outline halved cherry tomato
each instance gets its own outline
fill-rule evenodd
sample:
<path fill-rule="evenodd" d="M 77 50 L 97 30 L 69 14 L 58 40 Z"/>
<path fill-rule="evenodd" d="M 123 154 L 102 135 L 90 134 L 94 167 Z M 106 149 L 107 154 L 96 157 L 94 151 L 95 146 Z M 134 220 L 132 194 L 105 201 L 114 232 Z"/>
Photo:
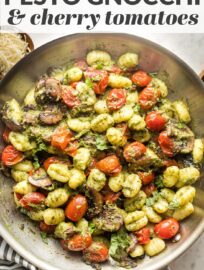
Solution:
<path fill-rule="evenodd" d="M 164 132 L 161 132 L 159 136 L 158 141 L 163 153 L 168 156 L 171 157 L 174 155 L 174 150 L 173 152 L 174 147 L 173 140 L 170 138 L 168 136 L 166 131 L 162 131 Z"/>
<path fill-rule="evenodd" d="M 29 193 L 23 196 L 20 200 L 20 202 L 21 206 L 27 209 L 30 209 L 35 208 L 35 204 L 37 207 L 37 205 L 42 204 L 45 200 L 45 195 L 39 192 L 33 192 Z"/>
<path fill-rule="evenodd" d="M 83 71 L 85 71 L 88 67 L 88 66 L 85 60 L 78 60 L 74 65 L 74 66 L 79 68 Z"/>
<path fill-rule="evenodd" d="M 146 152 L 146 148 L 145 145 L 139 142 L 134 142 L 130 144 L 125 147 L 123 152 L 124 158 L 125 158 L 127 162 L 133 162 L 138 159 L 142 157 L 145 153 Z"/>
<path fill-rule="evenodd" d="M 111 175 L 116 175 L 121 172 L 122 168 L 122 166 L 120 164 L 119 160 L 114 154 L 103 159 L 98 162 L 97 162 L 96 166 L 98 169 L 106 174 Z"/>
<path fill-rule="evenodd" d="M 113 204 L 114 203 L 120 198 L 121 194 L 121 192 L 115 193 L 111 191 L 110 191 L 106 193 L 103 198 L 104 198 L 105 203 L 109 203 Z"/>
<path fill-rule="evenodd" d="M 85 233 L 83 234 L 76 234 L 67 241 L 67 246 L 68 250 L 75 251 L 81 251 L 87 248 L 91 245 L 92 241 L 92 238 L 90 234 L 89 233 Z"/>
<path fill-rule="evenodd" d="M 77 140 L 73 141 L 70 141 L 68 145 L 64 151 L 70 156 L 73 157 L 76 155 L 77 150 L 79 146 L 79 144 Z"/>
<path fill-rule="evenodd" d="M 150 183 L 150 184 L 142 188 L 142 189 L 145 193 L 147 196 L 148 197 L 150 197 L 151 196 L 153 192 L 157 190 L 157 187 L 153 184 L 155 183 Z"/>
<path fill-rule="evenodd" d="M 159 238 L 164 239 L 169 239 L 173 237 L 178 233 L 180 225 L 179 224 L 177 220 L 173 218 L 167 218 L 167 219 L 162 221 L 159 223 L 155 225 L 154 230 L 155 233 Z"/>
<path fill-rule="evenodd" d="M 56 156 L 52 156 L 54 157 L 50 157 L 44 161 L 43 165 L 45 169 L 45 170 L 49 170 L 48 169 L 51 164 L 55 164 L 57 163 L 70 165 L 70 162 L 67 160 L 62 159 Z"/>
<path fill-rule="evenodd" d="M 147 128 L 152 131 L 161 131 L 164 127 L 166 123 L 166 119 L 159 113 L 155 111 L 148 113 L 145 120 Z"/>
<path fill-rule="evenodd" d="M 86 262 L 87 261 L 93 263 L 97 263 L 106 261 L 108 258 L 109 252 L 108 248 L 104 243 L 100 242 L 92 242 L 92 243 L 87 249 L 83 250 L 83 256 Z"/>
<path fill-rule="evenodd" d="M 138 71 L 132 75 L 132 82 L 136 84 L 136 85 L 140 87 L 144 87 L 148 85 L 151 81 L 152 79 L 152 77 L 148 75 L 145 71 L 140 70 Z"/>
<path fill-rule="evenodd" d="M 48 225 L 43 221 L 41 221 L 39 225 L 39 227 L 40 231 L 45 232 L 49 234 L 54 233 L 56 226 L 54 225 Z"/>
<path fill-rule="evenodd" d="M 104 93 L 106 88 L 108 85 L 108 75 L 107 71 L 103 70 L 96 70 L 92 68 L 88 68 L 86 72 L 84 74 L 85 78 L 89 78 L 93 81 L 94 89 L 95 93 L 98 94 L 102 94 Z"/>
<path fill-rule="evenodd" d="M 147 185 L 152 182 L 155 178 L 155 176 L 153 172 L 149 171 L 150 172 L 138 172 L 138 174 L 141 180 L 142 180 L 142 184 L 145 185 Z"/>
<path fill-rule="evenodd" d="M 126 97 L 127 93 L 125 89 L 112 89 L 109 93 L 107 97 L 107 100 L 106 100 L 108 108 L 112 111 L 120 109 L 126 102 Z"/>
<path fill-rule="evenodd" d="M 20 162 L 24 159 L 24 157 L 23 153 L 14 148 L 14 146 L 10 145 L 9 145 L 5 147 L 2 152 L 2 163 L 6 166 L 11 166 L 16 164 Z"/>
<path fill-rule="evenodd" d="M 142 109 L 147 110 L 153 107 L 157 102 L 159 97 L 160 97 L 161 93 L 157 90 L 151 87 L 152 86 L 147 86 L 147 87 L 143 89 L 141 93 L 139 95 L 139 103 Z"/>
<path fill-rule="evenodd" d="M 72 108 L 80 105 L 81 102 L 80 101 L 79 97 L 77 96 L 74 88 L 67 86 L 63 86 L 62 91 L 62 98 L 65 104 L 70 108 Z"/>
<path fill-rule="evenodd" d="M 55 130 L 53 135 L 52 136 L 51 141 L 51 145 L 54 147 L 58 148 L 62 150 L 65 150 L 69 143 L 72 137 L 73 136 L 71 132 L 65 128 L 61 127 L 60 127 Z"/>
<path fill-rule="evenodd" d="M 79 221 L 85 214 L 88 208 L 88 203 L 86 197 L 79 194 L 75 196 L 74 196 L 68 204 L 65 210 L 65 213 L 66 217 L 75 222 Z"/>
<path fill-rule="evenodd" d="M 140 230 L 135 233 L 137 237 L 138 243 L 142 245 L 146 244 L 150 242 L 150 229 L 148 228 L 144 228 Z"/>
<path fill-rule="evenodd" d="M 8 144 L 9 142 L 9 135 L 11 131 L 9 130 L 11 129 L 6 128 L 5 129 L 2 136 L 4 141 L 4 142 Z"/>

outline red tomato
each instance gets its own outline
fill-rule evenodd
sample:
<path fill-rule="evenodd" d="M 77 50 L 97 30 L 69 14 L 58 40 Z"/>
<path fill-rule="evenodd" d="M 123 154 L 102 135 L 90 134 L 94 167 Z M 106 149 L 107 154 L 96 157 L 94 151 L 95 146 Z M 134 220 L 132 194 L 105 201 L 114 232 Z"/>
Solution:
<path fill-rule="evenodd" d="M 108 258 L 109 252 L 108 248 L 104 243 L 100 242 L 92 242 L 92 243 L 88 248 L 83 251 L 83 256 L 86 262 L 87 261 L 93 263 L 97 263 L 106 261 Z"/>
<path fill-rule="evenodd" d="M 65 104 L 70 108 L 76 107 L 80 105 L 80 100 L 76 94 L 75 90 L 71 87 L 65 86 L 63 86 L 62 91 L 62 98 Z"/>
<path fill-rule="evenodd" d="M 79 146 L 78 141 L 76 140 L 74 141 L 70 141 L 68 145 L 64 151 L 70 156 L 73 157 L 76 155 L 77 150 Z"/>
<path fill-rule="evenodd" d="M 56 226 L 54 225 L 47 225 L 45 222 L 41 221 L 39 225 L 39 227 L 40 231 L 45 232 L 49 234 L 54 233 Z"/>
<path fill-rule="evenodd" d="M 140 70 L 138 71 L 137 72 L 133 74 L 132 78 L 133 84 L 134 82 L 137 86 L 141 87 L 144 87 L 148 85 L 151 81 L 152 79 L 153 78 L 149 76 L 145 71 Z"/>
<path fill-rule="evenodd" d="M 153 192 L 157 190 L 156 185 L 155 187 L 154 183 L 150 183 L 150 184 L 142 188 L 142 190 L 146 193 L 147 197 L 150 197 L 151 196 Z"/>
<path fill-rule="evenodd" d="M 166 131 L 162 131 L 164 132 L 161 132 L 159 136 L 158 141 L 163 153 L 168 156 L 171 157 L 174 155 L 174 150 L 173 152 L 174 147 L 173 140 L 170 139 L 172 138 L 169 138 Z"/>
<path fill-rule="evenodd" d="M 142 180 L 142 184 L 145 185 L 146 185 L 152 182 L 155 178 L 155 177 L 154 173 L 150 171 L 151 172 L 138 172 L 138 174 L 141 180 Z"/>
<path fill-rule="evenodd" d="M 146 152 L 146 148 L 145 145 L 139 142 L 134 142 L 130 144 L 125 147 L 123 152 L 124 158 L 125 158 L 127 162 L 133 162 L 137 159 L 141 158 L 145 153 Z"/>
<path fill-rule="evenodd" d="M 45 201 L 45 197 L 46 198 L 44 194 L 37 192 L 32 192 L 30 193 L 29 193 L 23 196 L 21 200 L 20 198 L 20 202 L 21 206 L 27 209 L 31 209 L 35 206 L 34 205 L 38 206 L 37 205 L 41 204 Z"/>
<path fill-rule="evenodd" d="M 5 147 L 2 152 L 2 163 L 6 166 L 11 166 L 16 164 L 20 162 L 24 159 L 24 157 L 23 153 L 14 148 L 12 145 L 9 145 Z"/>
<path fill-rule="evenodd" d="M 68 204 L 65 210 L 65 213 L 66 217 L 75 222 L 79 221 L 85 214 L 88 208 L 88 205 L 86 197 L 79 194 L 75 196 L 74 196 Z"/>
<path fill-rule="evenodd" d="M 5 129 L 2 136 L 4 141 L 4 142 L 8 144 L 9 142 L 9 135 L 11 131 L 9 130 L 11 129 L 6 128 Z"/>
<path fill-rule="evenodd" d="M 112 111 L 120 109 L 126 102 L 126 97 L 127 93 L 125 89 L 112 89 L 109 93 L 107 97 L 107 100 L 106 100 L 108 108 Z"/>
<path fill-rule="evenodd" d="M 142 109 L 147 110 L 151 108 L 156 104 L 158 99 L 160 96 L 161 95 L 159 91 L 156 90 L 149 86 L 147 86 L 147 87 L 143 89 L 141 93 L 139 95 L 139 103 Z"/>
<path fill-rule="evenodd" d="M 104 199 L 105 203 L 109 203 L 113 204 L 114 203 L 120 198 L 121 194 L 121 192 L 115 193 L 110 191 L 109 193 L 108 191 L 108 193 L 104 195 Z"/>
<path fill-rule="evenodd" d="M 162 116 L 161 115 L 160 113 L 154 111 L 154 112 L 147 113 L 149 114 L 147 115 L 145 120 L 147 128 L 152 131 L 161 131 L 164 127 L 166 123 L 166 119 Z"/>
<path fill-rule="evenodd" d="M 107 71 L 103 70 L 96 70 L 92 68 L 88 68 L 86 72 L 84 74 L 85 78 L 90 78 L 93 82 L 94 86 L 94 90 L 96 94 L 102 94 L 104 93 L 106 88 L 108 85 L 108 75 Z"/>
<path fill-rule="evenodd" d="M 159 223 L 155 225 L 154 230 L 155 233 L 159 238 L 164 239 L 169 239 L 173 237 L 178 233 L 180 225 L 179 225 L 178 221 L 173 218 L 167 218 L 167 219 L 162 221 Z"/>
<path fill-rule="evenodd" d="M 167 167 L 174 166 L 178 166 L 179 168 L 179 165 L 176 160 L 172 159 L 168 159 L 170 160 L 164 160 L 163 162 L 163 166 Z"/>
<path fill-rule="evenodd" d="M 110 73 L 120 74 L 122 71 L 118 66 L 114 65 L 108 70 Z"/>
<path fill-rule="evenodd" d="M 59 157 L 53 156 L 54 157 L 50 157 L 44 161 L 43 165 L 45 169 L 45 170 L 49 170 L 48 169 L 51 164 L 55 164 L 57 163 L 70 165 L 70 162 L 67 160 L 60 159 Z"/>
<path fill-rule="evenodd" d="M 75 251 L 81 251 L 87 248 L 91 245 L 92 241 L 92 239 L 91 235 L 87 233 L 88 234 L 76 234 L 71 238 L 68 240 L 67 245 L 68 250 Z"/>
<path fill-rule="evenodd" d="M 70 141 L 72 137 L 72 133 L 68 130 L 66 128 L 60 127 L 58 128 L 57 128 L 52 136 L 51 140 L 51 144 L 52 146 L 60 149 L 61 150 L 65 150 Z"/>
<path fill-rule="evenodd" d="M 119 160 L 114 154 L 103 159 L 98 162 L 97 162 L 96 166 L 98 169 L 106 174 L 111 175 L 116 175 L 121 172 L 122 168 L 120 164 Z"/>
<path fill-rule="evenodd" d="M 142 245 L 146 244 L 150 242 L 150 229 L 148 228 L 144 228 L 140 230 L 135 233 L 137 237 L 138 243 Z"/>

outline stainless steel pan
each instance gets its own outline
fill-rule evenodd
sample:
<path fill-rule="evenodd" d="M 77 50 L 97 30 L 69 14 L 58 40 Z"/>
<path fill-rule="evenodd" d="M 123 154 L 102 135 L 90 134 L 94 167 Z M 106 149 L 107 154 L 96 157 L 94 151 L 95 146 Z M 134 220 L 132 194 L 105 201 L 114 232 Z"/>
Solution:
<path fill-rule="evenodd" d="M 106 50 L 116 57 L 127 51 L 139 53 L 141 67 L 148 71 L 155 71 L 160 70 L 161 75 L 168 85 L 173 99 L 177 97 L 182 98 L 188 98 L 194 123 L 194 129 L 198 136 L 204 136 L 204 87 L 198 76 L 194 73 L 192 69 L 181 60 L 170 52 L 156 44 L 144 39 L 134 36 L 123 34 L 104 34 L 79 34 L 67 36 L 49 43 L 36 50 L 26 57 L 15 66 L 3 80 L 0 84 L 0 104 L 13 97 L 20 101 L 22 101 L 28 91 L 40 75 L 46 72 L 49 67 L 61 65 L 68 62 L 73 59 L 83 58 L 88 50 L 96 48 Z M 37 228 L 17 211 L 14 205 L 11 192 L 12 181 L 0 174 L 0 233 L 5 239 L 16 251 L 41 269 L 52 270 L 59 270 L 90 269 L 78 257 L 72 255 L 68 258 L 66 253 L 61 249 L 58 243 L 53 240 L 49 240 L 49 245 L 44 244 L 41 239 Z M 204 180 L 202 175 L 201 180 L 197 185 L 197 196 L 195 202 L 196 207 L 194 215 L 182 223 L 182 240 L 175 244 L 169 243 L 168 248 L 160 255 L 151 259 L 147 259 L 139 265 L 138 270 L 152 270 L 159 269 L 168 264 L 183 252 L 197 239 L 204 229 L 204 214 L 202 209 L 204 206 Z M 104 269 L 111 269 L 114 267 L 109 264 L 105 264 Z M 0 147 L 3 148 L 3 142 L 0 140 Z M 23 231 L 22 224 L 26 224 Z"/>

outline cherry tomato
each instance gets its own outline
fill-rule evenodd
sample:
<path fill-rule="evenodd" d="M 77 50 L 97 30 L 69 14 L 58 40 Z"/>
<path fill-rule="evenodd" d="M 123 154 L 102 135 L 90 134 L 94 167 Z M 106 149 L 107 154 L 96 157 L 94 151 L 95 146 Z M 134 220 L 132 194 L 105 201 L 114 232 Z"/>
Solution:
<path fill-rule="evenodd" d="M 179 168 L 179 165 L 176 160 L 172 159 L 167 159 L 169 160 L 163 160 L 163 163 L 162 163 L 164 167 L 178 166 Z"/>
<path fill-rule="evenodd" d="M 150 184 L 145 186 L 145 187 L 142 188 L 142 190 L 146 193 L 147 197 L 150 197 L 151 196 L 153 192 L 157 190 L 156 185 L 155 187 L 154 183 L 150 183 Z"/>
<path fill-rule="evenodd" d="M 126 102 L 126 97 L 127 93 L 125 89 L 112 89 L 109 93 L 107 97 L 107 100 L 106 100 L 108 108 L 112 111 L 120 109 Z"/>
<path fill-rule="evenodd" d="M 116 175 L 121 172 L 122 168 L 120 164 L 119 160 L 114 154 L 103 159 L 98 162 L 97 162 L 96 166 L 98 169 L 106 174 L 111 175 Z"/>
<path fill-rule="evenodd" d="M 76 140 L 74 141 L 70 141 L 68 145 L 64 151 L 70 156 L 73 157 L 76 155 L 77 150 L 79 146 L 78 141 Z"/>
<path fill-rule="evenodd" d="M 118 74 L 122 73 L 122 71 L 118 66 L 114 65 L 108 70 L 111 74 L 112 73 Z"/>
<path fill-rule="evenodd" d="M 66 217 L 75 222 L 79 221 L 85 214 L 88 208 L 88 205 L 86 197 L 79 194 L 75 196 L 74 196 L 68 204 L 65 210 L 65 213 Z"/>
<path fill-rule="evenodd" d="M 51 144 L 52 146 L 60 149 L 61 150 L 65 150 L 69 143 L 72 137 L 72 133 L 68 130 L 66 128 L 60 127 L 58 128 L 57 128 L 52 136 L 51 140 Z"/>
<path fill-rule="evenodd" d="M 54 225 L 48 225 L 43 221 L 41 221 L 39 225 L 39 227 L 40 231 L 45 232 L 49 234 L 54 233 L 56 226 Z"/>
<path fill-rule="evenodd" d="M 136 85 L 140 87 L 144 87 L 148 85 L 151 81 L 152 79 L 153 78 L 149 76 L 145 71 L 140 70 L 138 71 L 132 75 L 132 82 L 136 84 Z"/>
<path fill-rule="evenodd" d="M 161 94 L 160 93 L 158 90 L 156 90 L 149 86 L 147 86 L 147 87 L 143 89 L 141 93 L 139 95 L 139 103 L 142 109 L 147 110 L 153 107 L 157 102 L 157 101 Z"/>
<path fill-rule="evenodd" d="M 159 136 L 158 141 L 163 153 L 168 156 L 171 157 L 174 155 L 173 148 L 174 150 L 174 145 L 172 140 L 168 136 L 166 131 L 162 131 L 164 132 L 161 132 Z"/>
<path fill-rule="evenodd" d="M 150 171 L 151 172 L 138 172 L 138 174 L 141 180 L 142 180 L 142 184 L 145 185 L 147 185 L 152 182 L 155 178 L 155 177 L 154 173 Z"/>
<path fill-rule="evenodd" d="M 104 195 L 104 199 L 105 203 L 109 203 L 113 204 L 114 203 L 120 198 L 121 194 L 121 192 L 115 193 L 111 191 L 109 192 L 108 192 Z"/>
<path fill-rule="evenodd" d="M 80 101 L 79 97 L 75 94 L 75 90 L 71 87 L 65 86 L 63 86 L 62 91 L 62 98 L 65 104 L 70 108 L 76 107 L 80 105 L 81 102 Z"/>
<path fill-rule="evenodd" d="M 92 242 L 92 243 L 87 249 L 83 250 L 83 256 L 86 262 L 87 261 L 93 263 L 97 263 L 106 261 L 108 258 L 109 252 L 108 248 L 104 243 L 100 242 Z"/>
<path fill-rule="evenodd" d="M 6 166 L 11 166 L 16 164 L 20 162 L 24 159 L 24 157 L 23 153 L 14 148 L 14 146 L 10 145 L 9 145 L 5 147 L 2 152 L 2 163 Z"/>
<path fill-rule="evenodd" d="M 41 204 L 45 201 L 45 197 L 46 198 L 44 194 L 37 192 L 33 192 L 29 193 L 23 196 L 20 200 L 20 202 L 21 206 L 27 209 L 30 209 L 35 208 L 35 204 L 36 206 L 40 204 Z"/>
<path fill-rule="evenodd" d="M 146 152 L 146 148 L 145 145 L 139 142 L 134 142 L 130 144 L 125 147 L 123 152 L 124 158 L 125 158 L 127 162 L 133 162 L 137 159 L 141 158 L 145 153 Z"/>
<path fill-rule="evenodd" d="M 70 162 L 67 160 L 60 159 L 59 157 L 55 156 L 51 157 L 50 157 L 44 161 L 43 165 L 45 169 L 45 170 L 49 170 L 48 169 L 51 164 L 55 164 L 57 163 L 70 165 Z"/>
<path fill-rule="evenodd" d="M 71 238 L 68 240 L 67 245 L 68 250 L 75 251 L 81 251 L 87 248 L 91 245 L 92 241 L 92 238 L 90 234 L 88 233 L 84 234 L 76 234 Z"/>
<path fill-rule="evenodd" d="M 90 78 L 93 82 L 94 90 L 96 94 L 102 94 L 104 93 L 106 88 L 108 85 L 108 75 L 107 71 L 103 70 L 96 70 L 92 68 L 88 68 L 86 72 L 84 74 L 85 78 Z"/>
<path fill-rule="evenodd" d="M 85 71 L 88 67 L 88 66 L 85 60 L 78 60 L 74 65 L 74 66 L 79 68 L 83 71 Z"/>
<path fill-rule="evenodd" d="M 161 115 L 160 113 L 154 111 L 154 112 L 147 113 L 149 114 L 147 115 L 145 120 L 147 128 L 152 131 L 161 131 L 164 127 L 166 123 L 166 119 L 162 116 Z"/>
<path fill-rule="evenodd" d="M 146 244 L 150 242 L 150 229 L 148 228 L 144 228 L 140 230 L 135 233 L 137 237 L 138 243 L 142 245 Z"/>
<path fill-rule="evenodd" d="M 173 237 L 178 233 L 180 225 L 179 225 L 178 221 L 173 218 L 167 218 L 167 219 L 162 221 L 159 223 L 155 225 L 154 230 L 155 233 L 159 238 L 164 239 L 169 239 Z"/>
<path fill-rule="evenodd" d="M 11 131 L 9 130 L 11 129 L 6 128 L 5 129 L 2 136 L 4 141 L 4 142 L 8 144 L 9 142 L 9 135 Z"/>

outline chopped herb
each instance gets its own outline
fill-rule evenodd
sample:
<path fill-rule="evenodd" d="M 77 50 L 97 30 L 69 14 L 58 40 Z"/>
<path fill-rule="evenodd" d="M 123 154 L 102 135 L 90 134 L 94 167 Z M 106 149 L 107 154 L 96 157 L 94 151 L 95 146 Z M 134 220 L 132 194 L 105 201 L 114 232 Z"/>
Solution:
<path fill-rule="evenodd" d="M 97 135 L 96 138 L 96 145 L 97 149 L 102 151 L 108 149 L 108 147 L 106 137 L 105 137 L 102 135 Z"/>
<path fill-rule="evenodd" d="M 43 242 L 46 244 L 48 244 L 47 235 L 47 233 L 45 232 L 41 232 L 40 234 Z"/>
<path fill-rule="evenodd" d="M 91 78 L 87 77 L 85 81 L 86 85 L 90 88 L 92 89 L 93 87 L 93 82 Z"/>
<path fill-rule="evenodd" d="M 33 165 L 35 170 L 39 169 L 40 167 L 40 165 L 38 157 L 37 157 L 35 154 L 34 159 Z"/>
<path fill-rule="evenodd" d="M 159 193 L 160 192 L 154 191 L 156 192 L 153 192 L 152 196 L 148 198 L 147 197 L 146 204 L 146 205 L 150 207 L 154 205 L 159 199 L 161 196 Z"/>
<path fill-rule="evenodd" d="M 173 199 L 169 205 L 169 209 L 174 210 L 178 209 L 180 207 L 179 202 L 175 199 Z"/>
<path fill-rule="evenodd" d="M 89 230 L 90 234 L 93 234 L 96 228 L 95 224 L 91 222 L 89 225 Z"/>
<path fill-rule="evenodd" d="M 102 62 L 98 62 L 96 66 L 95 67 L 96 69 L 101 70 L 104 68 L 104 64 Z"/>
<path fill-rule="evenodd" d="M 135 113 L 139 113 L 141 110 L 141 108 L 139 104 L 136 104 L 134 108 L 133 109 Z"/>
<path fill-rule="evenodd" d="M 163 181 L 163 177 L 162 176 L 158 176 L 155 181 L 155 184 L 158 189 L 159 187 L 159 189 L 164 187 Z"/>
<path fill-rule="evenodd" d="M 186 126 L 184 123 L 180 122 L 177 124 L 177 127 L 180 129 L 187 127 Z"/>
<path fill-rule="evenodd" d="M 148 74 L 150 75 L 150 76 L 154 78 L 156 78 L 158 76 L 158 72 L 152 72 Z"/>

